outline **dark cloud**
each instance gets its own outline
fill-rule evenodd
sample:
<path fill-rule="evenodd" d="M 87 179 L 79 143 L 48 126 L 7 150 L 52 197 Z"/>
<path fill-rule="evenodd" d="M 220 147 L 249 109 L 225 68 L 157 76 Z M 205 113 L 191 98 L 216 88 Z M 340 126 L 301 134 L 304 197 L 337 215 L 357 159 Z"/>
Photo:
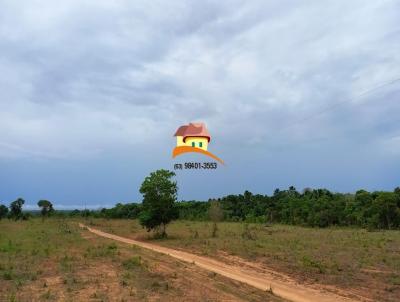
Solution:
<path fill-rule="evenodd" d="M 332 166 L 359 170 L 359 175 L 372 172 L 377 178 L 363 178 L 368 186 L 385 172 L 386 167 L 398 163 L 400 130 L 396 119 L 399 111 L 399 82 L 388 85 L 359 98 L 359 94 L 400 76 L 400 7 L 397 1 L 369 2 L 355 1 L 310 1 L 300 4 L 296 1 L 269 2 L 265 1 L 151 1 L 32 1 L 28 3 L 17 1 L 0 1 L 0 156 L 0 162 L 8 163 L 20 160 L 27 162 L 48 160 L 47 169 L 57 160 L 68 161 L 92 160 L 102 167 L 102 161 L 114 161 L 110 154 L 124 154 L 123 159 L 135 161 L 155 148 L 152 161 L 169 165 L 169 149 L 173 144 L 172 135 L 178 125 L 192 121 L 205 121 L 216 140 L 213 147 L 234 163 L 236 173 L 246 168 L 247 156 L 258 161 L 257 167 L 272 167 L 278 172 L 276 163 L 285 162 L 285 156 L 307 160 L 310 173 L 293 179 L 284 164 L 277 179 L 292 179 L 302 185 L 314 186 L 326 171 L 320 165 L 323 159 L 329 159 Z M 225 190 L 215 190 L 215 194 L 243 187 L 246 181 L 238 176 L 235 181 L 221 171 L 213 182 L 223 184 L 222 179 L 231 179 Z M 248 171 L 242 173 L 266 178 L 254 184 L 254 189 L 263 191 L 265 181 L 274 182 L 266 173 Z M 148 170 L 141 164 L 134 177 L 139 178 Z M 392 186 L 395 179 L 382 178 L 382 186 Z M 209 191 L 192 193 L 197 196 L 207 196 L 216 188 L 210 187 Z M 334 182 L 335 189 L 348 189 L 342 182 Z M 352 168 L 351 161 L 340 162 L 347 154 L 356 162 Z M 337 170 L 333 175 L 325 181 L 339 177 Z M 360 159 L 370 162 L 364 169 Z M 6 177 L 5 172 L 0 172 L 0 180 Z M 343 182 L 352 182 L 357 174 Z M 321 159 L 317 166 L 312 157 Z M 33 187 L 29 194 L 37 196 Z M 358 160 L 357 152 L 364 154 Z M 3 193 L 8 196 L 16 190 Z"/>

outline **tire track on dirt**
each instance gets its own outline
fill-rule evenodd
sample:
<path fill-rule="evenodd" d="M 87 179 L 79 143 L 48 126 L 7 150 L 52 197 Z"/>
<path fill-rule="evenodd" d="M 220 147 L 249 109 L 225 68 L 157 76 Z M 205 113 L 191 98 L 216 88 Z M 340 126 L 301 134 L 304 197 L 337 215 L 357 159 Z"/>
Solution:
<path fill-rule="evenodd" d="M 98 230 L 79 223 L 79 226 L 99 236 L 129 244 L 134 245 L 160 253 L 165 254 L 185 262 L 191 263 L 209 271 L 219 274 L 226 277 L 249 285 L 265 291 L 272 291 L 274 295 L 278 296 L 285 299 L 296 302 L 304 302 L 315 301 L 319 302 L 362 301 L 362 299 L 353 300 L 355 298 L 346 297 L 326 290 L 322 288 L 316 288 L 300 284 L 289 278 L 277 278 L 276 275 L 266 273 L 262 274 L 241 267 L 229 265 L 219 261 L 202 256 L 149 243 L 126 238 Z"/>

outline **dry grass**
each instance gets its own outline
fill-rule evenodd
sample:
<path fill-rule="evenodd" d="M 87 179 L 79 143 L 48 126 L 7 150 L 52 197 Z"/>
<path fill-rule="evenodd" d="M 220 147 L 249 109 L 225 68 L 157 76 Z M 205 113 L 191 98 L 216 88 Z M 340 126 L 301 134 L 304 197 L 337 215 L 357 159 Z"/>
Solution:
<path fill-rule="evenodd" d="M 165 239 L 155 239 L 148 233 L 140 227 L 137 221 L 127 220 L 107 220 L 98 219 L 91 220 L 91 224 L 103 230 L 120 235 L 137 239 L 155 241 L 161 245 L 178 248 L 228 261 L 235 261 L 241 258 L 254 264 L 289 274 L 302 282 L 331 285 L 381 301 L 398 301 L 400 296 L 400 231 L 389 231 L 369 232 L 363 229 L 339 228 L 318 229 L 279 225 L 267 227 L 260 224 L 219 223 L 217 239 L 212 237 L 212 223 L 202 222 L 178 221 L 171 224 L 167 230 L 169 237 Z"/>
<path fill-rule="evenodd" d="M 15 222 L 6 220 L 0 221 L 0 301 L 182 301 L 182 296 L 184 301 L 282 301 L 270 294 L 249 287 L 235 283 L 220 276 L 210 276 L 207 272 L 165 256 L 98 237 L 77 227 L 77 222 L 57 219 L 49 219 L 42 222 L 39 218 L 28 221 Z"/>

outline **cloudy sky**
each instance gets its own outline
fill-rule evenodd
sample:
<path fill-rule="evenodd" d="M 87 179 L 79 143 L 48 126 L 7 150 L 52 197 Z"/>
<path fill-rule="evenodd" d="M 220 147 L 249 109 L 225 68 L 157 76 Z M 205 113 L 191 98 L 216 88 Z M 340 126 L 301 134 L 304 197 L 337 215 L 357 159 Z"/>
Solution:
<path fill-rule="evenodd" d="M 363 188 L 370 190 L 391 190 L 400 184 L 400 3 L 394 0 L 372 1 L 356 0 L 308 1 L 118 1 L 98 0 L 32 1 L 0 0 L 0 202 L 8 203 L 21 195 L 31 206 L 44 197 L 65 208 L 110 206 L 118 202 L 140 201 L 139 187 L 144 177 L 157 168 L 173 169 L 174 162 L 209 160 L 201 155 L 185 156 L 172 160 L 171 154 L 175 141 L 173 135 L 179 125 L 193 121 L 205 121 L 212 136 L 209 150 L 225 160 L 227 165 L 214 171 L 178 171 L 179 199 L 206 199 L 246 190 L 269 195 L 276 187 L 325 187 L 334 191 L 347 192 Z"/>

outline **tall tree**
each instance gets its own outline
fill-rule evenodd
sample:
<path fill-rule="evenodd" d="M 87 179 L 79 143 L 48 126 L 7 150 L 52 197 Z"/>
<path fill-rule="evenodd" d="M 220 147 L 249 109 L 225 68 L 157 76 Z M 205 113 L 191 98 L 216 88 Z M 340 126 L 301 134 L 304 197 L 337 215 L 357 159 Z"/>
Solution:
<path fill-rule="evenodd" d="M 390 192 L 379 192 L 371 207 L 371 212 L 372 214 L 370 220 L 370 225 L 380 228 L 384 228 L 389 229 L 397 227 L 400 225 L 400 210 L 397 205 L 397 201 L 395 193 Z"/>
<path fill-rule="evenodd" d="M 161 169 L 151 173 L 150 175 L 145 178 L 140 188 L 140 192 L 143 196 L 143 203 L 142 201 L 143 209 L 139 218 L 141 225 L 147 229 L 147 231 L 154 230 L 159 231 L 161 227 L 161 236 L 166 238 L 166 225 L 174 219 L 178 219 L 178 210 L 175 204 L 177 197 L 177 191 L 178 189 L 176 181 L 171 180 L 175 175 L 175 173 L 170 171 Z"/>
<path fill-rule="evenodd" d="M 10 205 L 10 217 L 14 219 L 15 220 L 23 219 L 22 207 L 25 202 L 25 200 L 21 198 L 16 199 L 18 200 L 13 201 Z"/>
<path fill-rule="evenodd" d="M 0 205 L 0 221 L 1 219 L 6 217 L 8 213 L 8 208 L 4 205 Z"/>
<path fill-rule="evenodd" d="M 41 214 L 43 218 L 50 215 L 53 211 L 54 212 L 53 204 L 50 201 L 46 200 L 41 200 L 37 202 L 39 208 L 40 207 L 41 209 Z"/>

